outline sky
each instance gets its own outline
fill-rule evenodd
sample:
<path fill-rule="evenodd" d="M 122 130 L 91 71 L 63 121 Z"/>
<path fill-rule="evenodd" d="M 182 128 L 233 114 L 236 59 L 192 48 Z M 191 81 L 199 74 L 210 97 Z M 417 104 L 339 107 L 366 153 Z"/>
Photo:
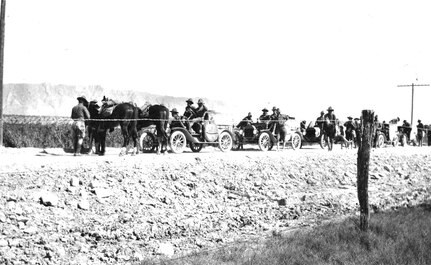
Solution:
<path fill-rule="evenodd" d="M 350 115 L 358 117 L 363 109 L 373 109 L 382 121 L 397 117 L 410 121 L 412 88 L 397 85 L 431 84 L 431 42 L 429 27 L 431 23 L 430 4 L 425 1 L 271 1 L 237 0 L 197 1 L 95 0 L 8 0 L 6 11 L 4 83 L 43 83 L 77 85 L 100 85 L 109 89 L 142 91 L 164 95 L 198 98 L 202 97 L 224 100 L 233 106 L 233 116 L 242 119 L 250 110 L 255 118 L 259 116 L 263 107 L 278 106 L 282 112 L 301 119 L 315 119 L 320 112 L 332 105 L 338 118 L 343 119 Z M 415 87 L 414 124 L 418 118 L 431 124 L 430 100 L 431 87 Z"/>

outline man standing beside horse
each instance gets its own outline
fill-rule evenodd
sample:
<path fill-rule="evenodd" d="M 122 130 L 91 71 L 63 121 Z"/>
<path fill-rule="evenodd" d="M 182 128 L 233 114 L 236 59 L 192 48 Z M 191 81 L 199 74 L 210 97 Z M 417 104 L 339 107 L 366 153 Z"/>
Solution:
<path fill-rule="evenodd" d="M 333 114 L 334 110 L 331 106 L 326 110 L 328 111 L 324 116 L 324 130 L 325 136 L 328 146 L 328 150 L 330 151 L 333 149 L 334 139 L 336 135 L 337 125 L 337 119 L 334 113 Z"/>
<path fill-rule="evenodd" d="M 72 128 L 72 137 L 74 153 L 74 156 L 78 156 L 81 155 L 81 150 L 83 142 L 85 135 L 85 120 L 90 119 L 90 114 L 87 108 L 88 102 L 84 96 L 77 97 L 78 104 L 72 108 L 71 118 L 73 119 Z"/>

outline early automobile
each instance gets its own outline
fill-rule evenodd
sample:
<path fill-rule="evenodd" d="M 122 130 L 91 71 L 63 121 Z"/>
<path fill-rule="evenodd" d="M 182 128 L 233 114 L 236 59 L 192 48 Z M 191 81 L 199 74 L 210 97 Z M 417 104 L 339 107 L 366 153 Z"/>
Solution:
<path fill-rule="evenodd" d="M 386 145 L 398 146 L 401 142 L 402 147 L 407 145 L 407 135 L 404 131 L 402 126 L 398 126 L 397 124 L 389 123 L 384 123 L 382 124 L 380 123 L 376 125 L 375 147 L 380 148 L 385 146 Z"/>
<path fill-rule="evenodd" d="M 273 149 L 273 147 L 278 145 L 280 139 L 279 135 L 275 132 L 275 124 L 270 122 L 261 122 L 253 123 L 250 121 L 247 125 L 242 128 L 235 128 L 234 133 L 234 149 L 238 150 L 242 148 L 244 144 L 258 144 L 260 150 L 264 151 L 268 151 Z M 290 119 L 285 121 L 286 132 L 287 130 L 285 141 L 292 146 L 293 149 L 295 150 L 301 146 L 301 138 L 299 130 L 299 126 L 296 125 L 295 119 Z"/>
<path fill-rule="evenodd" d="M 310 145 L 319 144 L 322 149 L 326 148 L 327 144 L 325 140 L 323 130 L 317 126 L 316 126 L 314 122 L 310 121 L 307 121 L 303 120 L 300 125 L 301 137 L 301 149 L 303 145 Z"/>
<path fill-rule="evenodd" d="M 226 152 L 232 150 L 233 140 L 233 134 L 227 125 L 217 125 L 213 118 L 214 111 L 208 111 L 203 116 L 203 118 L 198 118 L 190 121 L 191 123 L 195 123 L 199 126 L 189 126 L 194 129 L 189 130 L 182 127 L 177 127 L 171 128 L 169 139 L 169 143 L 171 150 L 175 153 L 182 153 L 187 146 L 194 152 L 200 152 L 204 145 L 207 146 L 218 146 L 221 151 Z"/>
<path fill-rule="evenodd" d="M 222 152 L 226 152 L 232 150 L 233 140 L 233 134 L 227 125 L 217 125 L 213 118 L 214 111 L 209 111 L 204 114 L 204 118 L 199 118 L 188 121 L 191 123 L 191 130 L 181 127 L 172 127 L 168 129 L 169 141 L 170 150 L 175 153 L 183 153 L 187 146 L 194 152 L 200 152 L 204 146 L 218 146 Z M 147 127 L 141 134 L 139 143 L 143 153 L 153 152 L 158 147 L 158 141 L 156 136 L 155 127 Z M 196 132 L 193 128 L 200 128 Z M 199 125 L 194 127 L 192 124 Z"/>

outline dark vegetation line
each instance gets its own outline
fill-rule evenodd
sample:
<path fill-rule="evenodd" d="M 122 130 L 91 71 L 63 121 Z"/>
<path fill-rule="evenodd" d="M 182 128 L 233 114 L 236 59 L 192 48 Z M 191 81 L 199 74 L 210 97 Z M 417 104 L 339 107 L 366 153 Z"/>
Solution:
<path fill-rule="evenodd" d="M 72 148 L 72 137 L 70 125 L 66 124 L 56 124 L 58 123 L 50 124 L 35 123 L 23 124 L 18 124 L 4 123 L 4 133 L 3 146 L 8 147 L 22 148 L 26 147 L 43 148 Z M 106 146 L 111 147 L 121 147 L 123 140 L 120 129 L 115 129 L 112 133 L 108 133 L 106 141 Z M 89 140 L 85 137 L 84 144 Z"/>

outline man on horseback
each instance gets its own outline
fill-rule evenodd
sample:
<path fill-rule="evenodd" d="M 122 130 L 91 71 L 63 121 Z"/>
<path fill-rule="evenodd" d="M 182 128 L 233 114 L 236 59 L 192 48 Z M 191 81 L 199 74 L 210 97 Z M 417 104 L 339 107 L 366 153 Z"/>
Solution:
<path fill-rule="evenodd" d="M 74 153 L 74 156 L 80 156 L 84 137 L 85 137 L 85 120 L 90 119 L 90 114 L 86 106 L 88 103 L 84 95 L 77 98 L 78 104 L 72 108 L 71 118 L 74 120 L 72 126 L 72 137 Z"/>

